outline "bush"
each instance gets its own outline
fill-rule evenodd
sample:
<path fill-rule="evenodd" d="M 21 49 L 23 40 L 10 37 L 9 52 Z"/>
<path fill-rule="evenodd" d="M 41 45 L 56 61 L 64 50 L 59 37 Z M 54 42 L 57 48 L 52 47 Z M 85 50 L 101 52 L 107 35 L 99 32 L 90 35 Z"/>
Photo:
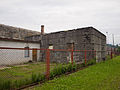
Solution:
<path fill-rule="evenodd" d="M 73 71 L 76 71 L 77 69 L 77 64 L 73 63 Z"/>
<path fill-rule="evenodd" d="M 75 71 L 77 70 L 77 66 L 74 62 L 73 66 L 70 62 L 68 65 L 63 65 L 61 64 L 59 65 L 50 72 L 50 78 L 52 78 L 58 75 L 65 74 L 63 73 Z"/>
<path fill-rule="evenodd" d="M 32 74 L 31 79 L 32 79 L 32 83 L 39 82 L 40 81 L 44 81 L 45 79 L 45 75 L 41 74 Z"/>
<path fill-rule="evenodd" d="M 59 65 L 50 72 L 50 78 L 53 78 L 55 76 L 60 75 L 66 72 L 66 67 L 61 64 Z"/>
<path fill-rule="evenodd" d="M 107 55 L 106 58 L 106 60 L 110 60 L 111 59 L 110 55 Z"/>
<path fill-rule="evenodd" d="M 92 65 L 96 63 L 96 59 L 92 59 L 88 61 L 86 65 L 89 66 L 87 65 Z"/>
<path fill-rule="evenodd" d="M 26 78 L 25 80 L 25 78 L 23 79 L 14 81 L 12 85 L 14 85 L 12 87 L 16 88 L 20 88 L 22 86 L 27 85 L 32 83 L 32 81 L 31 80 Z"/>
<path fill-rule="evenodd" d="M 83 67 L 85 67 L 85 63 L 81 63 L 83 64 L 77 64 L 77 69 L 79 69 Z"/>
<path fill-rule="evenodd" d="M 11 81 L 9 79 L 8 81 L 4 81 L 1 83 L 0 84 L 0 90 L 10 90 L 11 86 Z"/>
<path fill-rule="evenodd" d="M 70 64 L 67 65 L 69 66 L 66 66 L 67 72 L 71 72 L 73 70 L 73 66 L 70 62 Z"/>

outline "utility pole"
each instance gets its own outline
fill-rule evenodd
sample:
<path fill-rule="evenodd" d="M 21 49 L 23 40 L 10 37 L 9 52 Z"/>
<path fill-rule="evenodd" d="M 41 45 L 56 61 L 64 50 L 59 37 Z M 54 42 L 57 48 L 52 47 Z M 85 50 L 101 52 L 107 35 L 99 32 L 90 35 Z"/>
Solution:
<path fill-rule="evenodd" d="M 109 44 L 108 32 L 106 32 L 106 36 L 107 34 L 106 38 L 107 42 L 106 40 L 106 44 L 108 44 L 106 47 L 107 50 L 106 51 L 109 56 L 109 49 L 110 51 Z"/>
<path fill-rule="evenodd" d="M 113 47 L 114 45 L 114 34 L 112 34 L 113 40 Z"/>
<path fill-rule="evenodd" d="M 109 44 L 108 32 L 106 32 L 107 36 L 107 44 Z"/>
<path fill-rule="evenodd" d="M 113 40 L 113 51 L 115 55 L 115 51 L 114 40 L 114 34 L 112 34 Z"/>

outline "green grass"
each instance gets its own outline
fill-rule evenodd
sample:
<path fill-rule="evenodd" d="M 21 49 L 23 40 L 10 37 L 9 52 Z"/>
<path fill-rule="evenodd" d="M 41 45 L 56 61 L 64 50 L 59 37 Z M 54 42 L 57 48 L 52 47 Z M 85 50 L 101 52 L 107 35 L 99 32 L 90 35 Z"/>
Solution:
<path fill-rule="evenodd" d="M 7 69 L 0 70 L 0 79 L 6 80 L 4 79 L 11 80 L 15 79 L 15 80 L 27 77 L 31 77 L 29 76 L 33 73 L 37 73 L 35 72 L 39 73 L 43 73 L 45 70 L 45 64 L 43 63 L 39 63 L 35 64 L 28 64 L 24 66 L 14 66 L 10 68 L 5 68 Z"/>
<path fill-rule="evenodd" d="M 108 60 L 104 62 L 98 63 L 95 65 L 91 66 L 87 68 L 72 74 L 68 76 L 64 75 L 63 74 L 60 78 L 56 78 L 53 80 L 51 80 L 47 82 L 42 85 L 35 86 L 35 87 L 31 89 L 34 90 L 120 90 L 120 56 L 113 58 L 112 60 Z"/>
<path fill-rule="evenodd" d="M 20 86 L 36 82 L 38 81 L 39 78 L 39 80 L 44 78 L 42 74 L 45 74 L 46 68 L 46 64 L 42 62 L 38 62 L 36 63 L 26 64 L 22 66 L 23 65 L 17 66 L 11 66 L 11 68 L 7 68 L 0 70 L 0 90 L 2 89 L 6 89 L 4 88 L 8 89 L 12 87 L 20 87 Z M 51 69 L 52 70 L 55 66 L 56 64 L 53 63 L 50 65 Z"/>

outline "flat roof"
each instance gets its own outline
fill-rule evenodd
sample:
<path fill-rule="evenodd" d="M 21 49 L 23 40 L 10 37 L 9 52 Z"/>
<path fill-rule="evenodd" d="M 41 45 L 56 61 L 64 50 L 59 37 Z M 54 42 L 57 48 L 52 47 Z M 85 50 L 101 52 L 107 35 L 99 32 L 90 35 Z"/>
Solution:
<path fill-rule="evenodd" d="M 61 31 L 48 33 L 44 34 L 47 35 L 54 34 L 62 32 L 67 32 L 71 31 L 80 30 L 86 29 L 89 28 L 87 29 L 91 28 L 95 30 L 99 33 L 105 36 L 106 37 L 104 34 L 95 28 L 91 26 L 90 27 L 86 27 L 74 29 L 65 31 Z"/>

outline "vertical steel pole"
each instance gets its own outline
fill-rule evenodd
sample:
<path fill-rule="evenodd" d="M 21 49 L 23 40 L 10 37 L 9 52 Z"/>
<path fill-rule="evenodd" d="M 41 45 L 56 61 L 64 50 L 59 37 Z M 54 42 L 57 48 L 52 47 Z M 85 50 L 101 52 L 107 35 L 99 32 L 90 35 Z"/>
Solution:
<path fill-rule="evenodd" d="M 49 80 L 50 70 L 50 50 L 48 48 L 46 51 L 46 79 Z"/>

